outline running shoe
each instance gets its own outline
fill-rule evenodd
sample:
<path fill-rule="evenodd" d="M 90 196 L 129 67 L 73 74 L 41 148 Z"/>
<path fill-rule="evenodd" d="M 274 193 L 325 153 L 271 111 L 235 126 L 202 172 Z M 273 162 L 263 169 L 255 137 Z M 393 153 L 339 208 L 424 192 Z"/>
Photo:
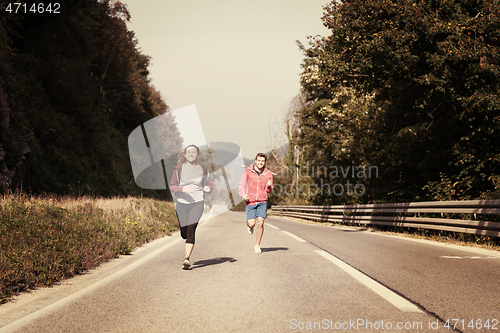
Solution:
<path fill-rule="evenodd" d="M 183 266 L 182 269 L 186 270 L 189 269 L 190 265 L 189 259 L 185 257 L 183 262 Z"/>
<path fill-rule="evenodd" d="M 248 227 L 248 232 L 251 236 L 253 233 L 254 228 L 252 227 L 253 228 Z"/>
<path fill-rule="evenodd" d="M 259 245 L 255 245 L 254 248 L 254 252 L 256 253 L 260 253 L 262 252 L 260 247 Z"/>

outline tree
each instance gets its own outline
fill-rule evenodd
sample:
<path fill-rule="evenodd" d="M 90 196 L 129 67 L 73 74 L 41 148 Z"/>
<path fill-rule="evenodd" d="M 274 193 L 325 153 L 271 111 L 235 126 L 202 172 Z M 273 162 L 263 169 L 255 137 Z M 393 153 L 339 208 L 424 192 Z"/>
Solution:
<path fill-rule="evenodd" d="M 306 56 L 301 84 L 308 97 L 308 106 L 302 112 L 302 125 L 307 144 L 322 139 L 323 147 L 318 155 L 325 156 L 323 163 L 354 160 L 356 165 L 362 163 L 379 167 L 380 177 L 373 181 L 364 201 L 393 201 L 423 199 L 433 192 L 433 184 L 444 176 L 452 180 L 457 194 L 454 198 L 476 198 L 494 189 L 492 179 L 500 173 L 499 148 L 493 142 L 499 142 L 499 98 L 497 94 L 500 75 L 499 60 L 500 3 L 496 1 L 429 1 L 377 0 L 368 2 L 359 0 L 333 2 L 325 7 L 323 22 L 331 31 L 331 36 L 311 38 L 309 48 L 302 47 Z"/>
<path fill-rule="evenodd" d="M 115 195 L 139 194 L 141 190 L 135 186 L 128 153 L 127 138 L 131 131 L 146 121 L 169 111 L 158 91 L 150 84 L 148 69 L 150 58 L 139 51 L 133 32 L 126 30 L 126 22 L 130 17 L 125 5 L 118 1 L 76 0 L 60 1 L 62 15 L 32 13 L 25 15 L 10 15 L 6 18 L 0 16 L 0 191 L 22 189 L 35 193 Z M 180 140 L 178 132 L 171 131 L 171 144 L 177 144 Z"/>
<path fill-rule="evenodd" d="M 304 202 L 303 193 L 299 189 L 301 185 L 298 172 L 299 168 L 299 162 L 301 158 L 301 153 L 299 145 L 300 127 L 299 114 L 301 109 L 304 107 L 305 95 L 299 94 L 290 101 L 289 106 L 283 115 L 285 125 L 283 129 L 286 136 L 286 142 L 276 147 L 276 143 L 271 143 L 270 154 L 267 164 L 268 168 L 275 173 L 274 183 L 275 185 L 271 199 L 271 203 L 278 202 L 298 204 Z"/>

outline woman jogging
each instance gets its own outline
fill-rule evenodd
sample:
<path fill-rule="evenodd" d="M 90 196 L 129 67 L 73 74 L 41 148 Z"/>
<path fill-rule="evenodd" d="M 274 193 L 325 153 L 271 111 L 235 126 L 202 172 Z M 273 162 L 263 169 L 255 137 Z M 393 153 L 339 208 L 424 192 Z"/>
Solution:
<path fill-rule="evenodd" d="M 207 169 L 197 164 L 199 153 L 199 148 L 194 145 L 188 145 L 179 156 L 177 161 L 178 165 L 174 169 L 170 184 L 170 191 L 175 194 L 177 200 L 176 205 L 176 211 L 180 226 L 181 237 L 186 240 L 185 247 L 185 255 L 182 268 L 189 269 L 190 265 L 189 261 L 195 242 L 195 232 L 199 221 L 204 211 L 204 194 L 213 191 L 213 186 Z"/>

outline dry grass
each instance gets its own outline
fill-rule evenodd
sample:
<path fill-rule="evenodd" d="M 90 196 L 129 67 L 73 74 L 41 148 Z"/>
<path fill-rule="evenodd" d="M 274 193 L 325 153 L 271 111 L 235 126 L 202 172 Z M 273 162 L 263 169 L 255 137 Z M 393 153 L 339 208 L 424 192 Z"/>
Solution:
<path fill-rule="evenodd" d="M 174 204 L 145 198 L 97 198 L 84 197 L 78 198 L 46 196 L 42 197 L 33 197 L 21 194 L 0 196 L 0 303 L 4 302 L 14 293 L 43 285 L 48 285 L 97 266 L 101 263 L 121 254 L 129 254 L 135 248 L 156 238 L 168 235 L 178 228 Z"/>

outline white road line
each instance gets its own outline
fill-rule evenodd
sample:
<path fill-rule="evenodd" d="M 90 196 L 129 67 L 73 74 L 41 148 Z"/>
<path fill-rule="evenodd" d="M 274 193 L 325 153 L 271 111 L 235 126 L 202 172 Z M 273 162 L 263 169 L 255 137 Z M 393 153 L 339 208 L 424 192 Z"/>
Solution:
<path fill-rule="evenodd" d="M 316 250 L 316 252 L 330 261 L 346 272 L 360 282 L 385 299 L 399 309 L 405 312 L 417 312 L 422 313 L 422 311 L 416 306 L 410 302 L 389 289 L 385 287 L 359 271 L 345 263 L 339 259 L 328 253 L 322 250 Z"/>
<path fill-rule="evenodd" d="M 291 233 L 286 231 L 281 231 L 284 233 L 295 239 L 300 242 L 306 242 L 305 240 Z"/>
<path fill-rule="evenodd" d="M 13 332 L 19 330 L 25 326 L 30 324 L 39 318 L 50 314 L 64 307 L 82 297 L 91 293 L 101 287 L 126 274 L 155 257 L 170 247 L 179 242 L 182 238 L 178 238 L 165 245 L 149 254 L 132 264 L 101 280 L 58 301 L 52 304 L 32 313 L 9 324 L 0 328 L 0 333 L 9 332 Z"/>
<path fill-rule="evenodd" d="M 425 244 L 443 247 L 449 249 L 454 249 L 462 251 L 472 252 L 478 254 L 489 256 L 494 256 L 500 258 L 500 251 L 484 249 L 482 248 L 478 248 L 470 247 L 466 245 L 458 245 L 446 243 L 442 243 L 435 241 L 423 239 L 419 239 L 406 237 L 398 235 L 389 235 L 365 231 L 363 231 L 372 235 L 376 235 L 384 237 L 391 237 Z"/>
<path fill-rule="evenodd" d="M 268 223 L 264 224 L 267 226 L 273 227 L 271 228 L 278 229 L 279 231 L 280 228 Z"/>

